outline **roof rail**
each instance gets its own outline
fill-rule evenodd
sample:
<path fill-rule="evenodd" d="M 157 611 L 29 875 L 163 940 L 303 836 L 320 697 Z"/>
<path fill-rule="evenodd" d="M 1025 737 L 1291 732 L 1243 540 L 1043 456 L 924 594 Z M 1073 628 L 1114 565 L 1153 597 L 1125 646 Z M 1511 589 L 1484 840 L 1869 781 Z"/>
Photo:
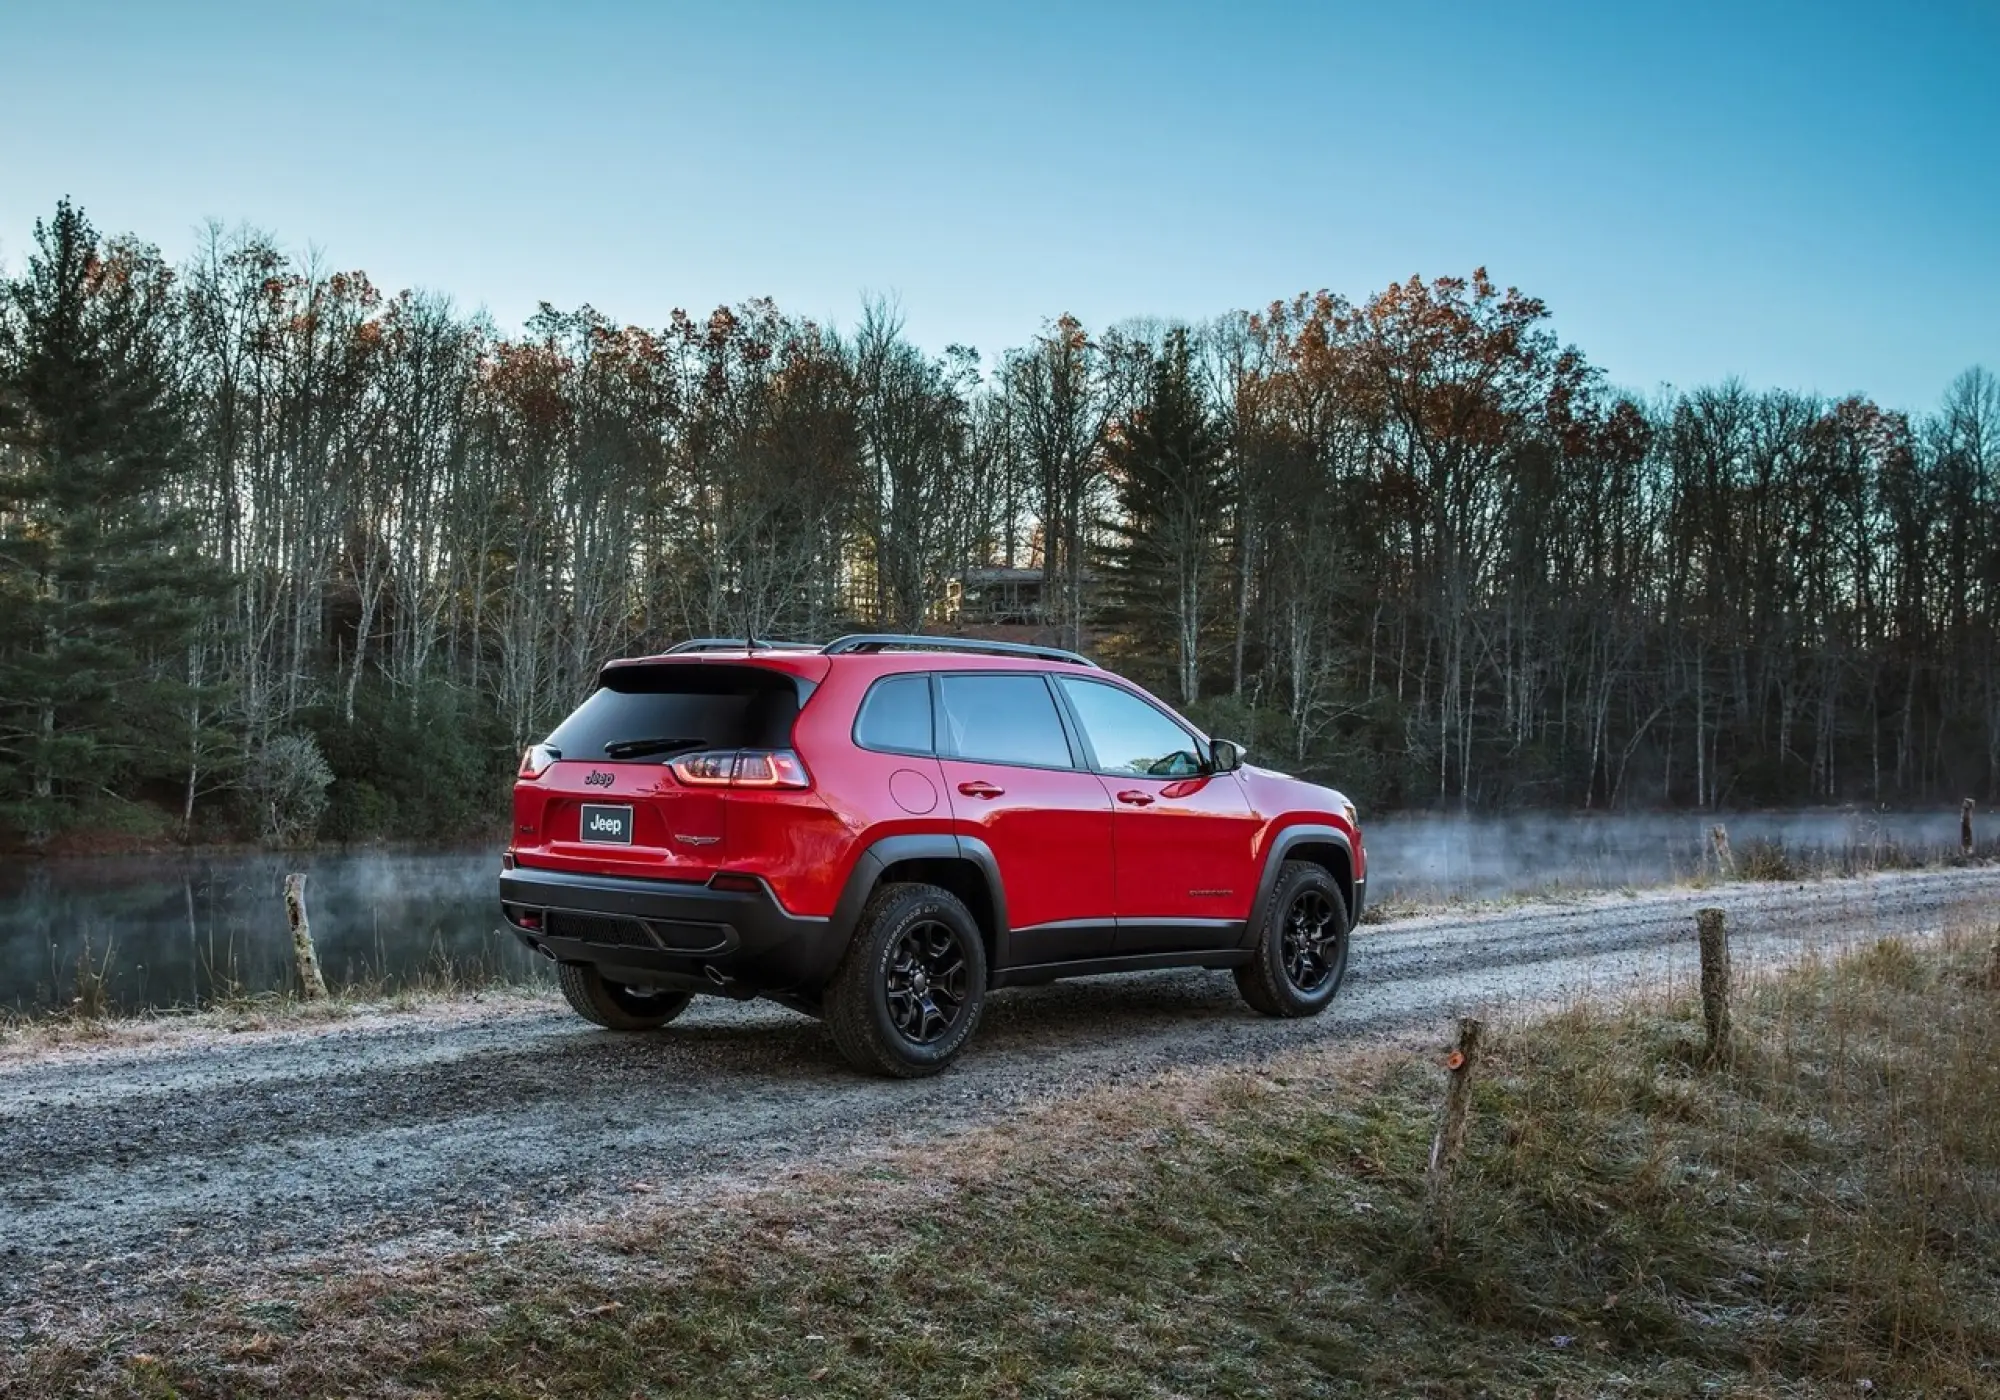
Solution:
<path fill-rule="evenodd" d="M 692 638 L 667 648 L 662 655 L 719 651 L 798 650 L 812 651 L 820 649 L 817 643 L 799 641 L 770 639 L 755 637 Z"/>
<path fill-rule="evenodd" d="M 1073 664 L 1097 669 L 1097 663 L 1073 651 L 1029 644 L 914 634 L 853 634 L 836 639 L 821 648 L 822 654 L 869 653 L 891 650 L 923 650 L 999 656 L 1014 656 Z"/>

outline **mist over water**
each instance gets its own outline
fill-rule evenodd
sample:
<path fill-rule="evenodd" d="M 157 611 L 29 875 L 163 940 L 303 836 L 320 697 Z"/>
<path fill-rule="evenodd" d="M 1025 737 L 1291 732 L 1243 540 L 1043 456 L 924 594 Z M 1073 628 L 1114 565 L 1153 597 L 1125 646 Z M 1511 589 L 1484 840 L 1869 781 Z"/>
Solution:
<path fill-rule="evenodd" d="M 19 1011 L 64 1006 L 76 995 L 78 966 L 86 956 L 104 972 L 110 1005 L 121 1010 L 206 1004 L 224 996 L 288 989 L 296 982 L 281 884 L 287 872 L 307 872 L 306 899 L 315 943 L 328 986 L 397 988 L 446 971 L 463 981 L 526 981 L 541 961 L 510 936 L 498 935 L 497 852 L 459 851 L 116 857 L 31 862 L 0 870 L 0 1006 Z"/>
<path fill-rule="evenodd" d="M 287 990 L 295 978 L 281 889 L 286 872 L 307 871 L 307 904 L 323 969 L 330 986 L 394 990 L 447 970 L 460 982 L 525 981 L 546 975 L 546 965 L 499 929 L 496 851 L 101 857 L 0 867 L 0 1008 L 32 1012 L 70 1004 L 85 955 L 103 970 L 109 1004 L 123 1010 L 207 1004 L 223 996 Z M 1858 858 L 1864 863 L 1957 850 L 1957 812 L 1879 814 L 1820 810 L 1796 813 L 1456 816 L 1405 814 L 1364 821 L 1371 902 L 1491 897 L 1520 893 L 1648 886 L 1689 878 L 1703 870 L 1710 826 L 1724 822 L 1739 859 L 1755 841 L 1777 841 L 1805 860 Z M 1986 819 L 1981 820 L 1982 851 L 1993 847 Z"/>
<path fill-rule="evenodd" d="M 1484 898 L 1561 889 L 1602 890 L 1670 883 L 1713 871 L 1709 831 L 1720 823 L 1739 862 L 1756 842 L 1775 842 L 1809 865 L 1850 856 L 1861 864 L 1882 864 L 1900 853 L 1916 859 L 1959 849 L 1959 813 L 1823 810 L 1798 812 L 1591 814 L 1524 813 L 1504 816 L 1396 814 L 1363 823 L 1364 838 L 1370 861 L 1370 901 Z M 1991 846 L 1989 833 L 1982 831 L 1981 849 Z"/>

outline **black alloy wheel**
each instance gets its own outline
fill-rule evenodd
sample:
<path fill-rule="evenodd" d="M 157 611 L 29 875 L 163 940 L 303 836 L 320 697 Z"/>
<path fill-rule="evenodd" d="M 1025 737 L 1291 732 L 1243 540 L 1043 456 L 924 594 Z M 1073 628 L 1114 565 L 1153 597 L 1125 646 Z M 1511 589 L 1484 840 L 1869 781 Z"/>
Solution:
<path fill-rule="evenodd" d="M 951 892 L 933 885 L 901 882 L 882 887 L 871 897 L 845 953 L 821 997 L 825 1022 L 842 1055 L 859 1068 L 900 1078 L 920 1077 L 940 1072 L 957 1056 L 978 1026 L 987 986 L 987 962 L 981 928 L 963 902 Z"/>
<path fill-rule="evenodd" d="M 947 1035 L 964 1012 L 967 1000 L 969 967 L 958 930 L 941 921 L 933 919 L 914 923 L 903 930 L 885 970 L 885 991 L 891 1021 L 910 1044 L 928 1047 Z"/>
<path fill-rule="evenodd" d="M 1282 867 L 1261 920 L 1252 961 L 1234 971 L 1239 991 L 1253 1009 L 1272 1017 L 1317 1016 L 1331 1002 L 1345 978 L 1349 953 L 1348 909 L 1345 896 L 1327 868 L 1308 861 L 1287 861 Z"/>
<path fill-rule="evenodd" d="M 1309 994 L 1318 990 L 1334 972 L 1334 958 L 1341 950 L 1339 946 L 1343 934 L 1333 901 L 1324 890 L 1312 884 L 1300 888 L 1292 900 L 1281 937 L 1282 959 L 1287 978 L 1298 991 Z"/>

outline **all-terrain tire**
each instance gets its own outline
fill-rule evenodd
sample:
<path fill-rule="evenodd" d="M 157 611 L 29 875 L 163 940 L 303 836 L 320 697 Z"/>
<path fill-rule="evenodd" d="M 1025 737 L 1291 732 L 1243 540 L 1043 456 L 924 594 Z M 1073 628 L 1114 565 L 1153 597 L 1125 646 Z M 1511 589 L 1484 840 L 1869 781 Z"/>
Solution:
<path fill-rule="evenodd" d="M 617 1031 L 648 1031 L 664 1026 L 680 1015 L 693 1000 L 694 993 L 661 991 L 647 994 L 607 980 L 590 964 L 565 962 L 558 965 L 558 980 L 567 1002 L 581 1017 L 601 1027 Z"/>
<path fill-rule="evenodd" d="M 1317 1015 L 1332 1001 L 1346 973 L 1350 939 L 1348 908 L 1339 887 L 1327 870 L 1312 862 L 1288 861 L 1283 866 L 1259 931 L 1253 961 L 1234 970 L 1240 993 L 1250 1006 L 1266 1016 L 1289 1018 Z"/>
<path fill-rule="evenodd" d="M 900 1078 L 924 1077 L 941 1071 L 955 1058 L 975 1030 L 983 1008 L 987 982 L 987 964 L 980 929 L 965 905 L 951 892 L 931 885 L 902 883 L 885 886 L 872 897 L 823 998 L 824 1018 L 841 1053 L 859 1069 Z"/>

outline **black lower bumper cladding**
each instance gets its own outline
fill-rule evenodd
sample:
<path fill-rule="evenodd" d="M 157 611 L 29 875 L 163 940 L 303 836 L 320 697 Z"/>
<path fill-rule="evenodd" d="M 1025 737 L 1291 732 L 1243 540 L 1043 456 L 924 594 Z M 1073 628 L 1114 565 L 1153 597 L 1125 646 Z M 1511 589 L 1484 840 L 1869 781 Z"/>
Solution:
<path fill-rule="evenodd" d="M 744 996 L 817 987 L 830 975 L 841 948 L 832 920 L 791 915 L 761 881 L 752 888 L 722 890 L 696 883 L 592 875 L 518 867 L 500 875 L 500 901 L 509 928 L 528 946 L 557 961 L 595 964 L 609 979 L 632 985 L 658 985 Z"/>

